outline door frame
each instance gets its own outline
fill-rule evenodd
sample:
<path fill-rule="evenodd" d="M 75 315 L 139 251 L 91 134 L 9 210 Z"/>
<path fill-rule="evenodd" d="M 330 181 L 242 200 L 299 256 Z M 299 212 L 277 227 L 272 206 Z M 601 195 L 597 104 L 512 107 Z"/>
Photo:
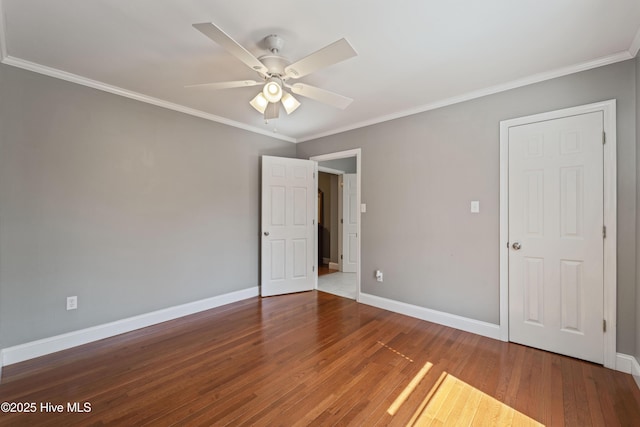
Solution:
<path fill-rule="evenodd" d="M 356 283 L 356 301 L 360 302 L 361 276 L 361 215 L 362 211 L 361 192 L 361 178 L 362 174 L 361 157 L 361 148 L 352 149 L 338 152 L 329 153 L 310 157 L 308 159 L 318 162 L 345 158 L 356 157 L 356 168 L 357 206 L 360 207 L 357 211 L 357 231 L 358 235 L 357 250 Z M 316 268 L 315 277 L 315 288 L 317 288 L 318 277 Z M 317 249 L 317 226 L 316 229 L 316 244 L 314 245 Z M 318 181 L 316 178 L 316 188 Z M 316 216 L 317 214 L 317 207 L 316 209 Z"/>
<path fill-rule="evenodd" d="M 338 251 L 340 255 L 338 259 L 339 271 L 343 273 L 344 263 L 343 249 L 344 229 L 344 199 L 343 201 L 344 193 L 344 176 L 343 178 L 344 173 L 338 175 L 338 215 L 341 220 L 338 227 Z"/>
<path fill-rule="evenodd" d="M 604 366 L 611 369 L 616 368 L 617 292 L 617 173 L 616 145 L 617 141 L 616 130 L 616 99 L 606 101 L 501 121 L 500 126 L 500 245 L 499 251 L 500 277 L 500 340 L 509 342 L 509 303 L 508 294 L 509 278 L 508 269 L 509 253 L 508 249 L 509 239 L 509 220 L 508 216 L 509 196 L 508 186 L 509 154 L 508 148 L 509 136 L 509 128 L 517 126 L 595 112 L 603 112 L 603 127 L 606 137 L 604 148 L 603 166 L 604 182 L 603 193 L 604 211 L 604 224 L 606 228 L 606 237 L 604 241 L 604 278 L 603 314 L 606 325 L 604 336 Z"/>

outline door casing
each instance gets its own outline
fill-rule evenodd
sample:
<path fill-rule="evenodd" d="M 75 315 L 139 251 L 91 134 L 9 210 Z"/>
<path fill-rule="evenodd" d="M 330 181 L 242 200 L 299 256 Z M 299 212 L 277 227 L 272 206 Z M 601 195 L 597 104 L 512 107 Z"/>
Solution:
<path fill-rule="evenodd" d="M 500 265 L 500 338 L 504 341 L 509 341 L 509 300 L 508 296 L 509 282 L 508 266 L 509 260 L 509 220 L 508 216 L 509 198 L 508 184 L 509 158 L 509 127 L 522 125 L 593 112 L 602 112 L 604 119 L 604 129 L 606 140 L 604 147 L 604 222 L 606 229 L 606 237 L 604 241 L 604 282 L 603 311 L 606 328 L 604 335 L 604 366 L 611 369 L 616 368 L 617 274 L 617 211 L 616 104 L 615 99 L 601 102 L 507 120 L 500 122 Z"/>

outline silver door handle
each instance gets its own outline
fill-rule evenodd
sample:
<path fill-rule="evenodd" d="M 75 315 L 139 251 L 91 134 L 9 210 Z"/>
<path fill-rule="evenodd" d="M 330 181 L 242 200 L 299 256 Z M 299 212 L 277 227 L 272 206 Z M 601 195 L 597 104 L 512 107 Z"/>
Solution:
<path fill-rule="evenodd" d="M 515 250 L 520 250 L 521 248 L 521 244 L 519 242 L 515 242 L 512 244 L 512 248 Z"/>
<path fill-rule="evenodd" d="M 267 231 L 265 231 L 264 234 L 265 236 L 269 236 L 270 233 Z"/>

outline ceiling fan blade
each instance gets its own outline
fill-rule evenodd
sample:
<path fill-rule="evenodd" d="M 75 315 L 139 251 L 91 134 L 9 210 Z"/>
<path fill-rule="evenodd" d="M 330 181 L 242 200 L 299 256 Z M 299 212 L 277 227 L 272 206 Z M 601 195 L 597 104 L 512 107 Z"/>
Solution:
<path fill-rule="evenodd" d="M 285 73 L 288 77 L 296 79 L 307 75 L 317 70 L 337 63 L 343 61 L 352 57 L 357 56 L 357 52 L 353 48 L 346 39 L 343 38 L 323 48 L 284 68 Z"/>
<path fill-rule="evenodd" d="M 349 106 L 353 99 L 319 88 L 301 83 L 296 83 L 288 87 L 289 87 L 293 93 L 327 104 L 340 109 L 344 109 Z"/>
<path fill-rule="evenodd" d="M 251 53 L 233 39 L 213 23 L 200 23 L 198 24 L 193 24 L 193 27 L 218 44 L 251 68 L 261 74 L 266 75 L 268 69 Z"/>
<path fill-rule="evenodd" d="M 252 80 L 242 80 L 238 81 L 233 81 L 219 82 L 199 84 L 186 85 L 185 88 L 194 88 L 209 89 L 214 90 L 235 88 L 242 87 L 248 87 L 258 85 L 264 82 L 259 82 Z"/>

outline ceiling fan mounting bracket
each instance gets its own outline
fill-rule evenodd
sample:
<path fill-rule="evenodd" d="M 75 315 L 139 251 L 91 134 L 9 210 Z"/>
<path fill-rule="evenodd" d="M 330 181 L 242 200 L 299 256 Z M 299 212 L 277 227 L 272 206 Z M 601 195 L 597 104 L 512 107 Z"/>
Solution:
<path fill-rule="evenodd" d="M 284 44 L 284 40 L 276 34 L 272 34 L 264 37 L 264 44 L 269 51 L 273 54 L 277 54 L 282 48 Z"/>

